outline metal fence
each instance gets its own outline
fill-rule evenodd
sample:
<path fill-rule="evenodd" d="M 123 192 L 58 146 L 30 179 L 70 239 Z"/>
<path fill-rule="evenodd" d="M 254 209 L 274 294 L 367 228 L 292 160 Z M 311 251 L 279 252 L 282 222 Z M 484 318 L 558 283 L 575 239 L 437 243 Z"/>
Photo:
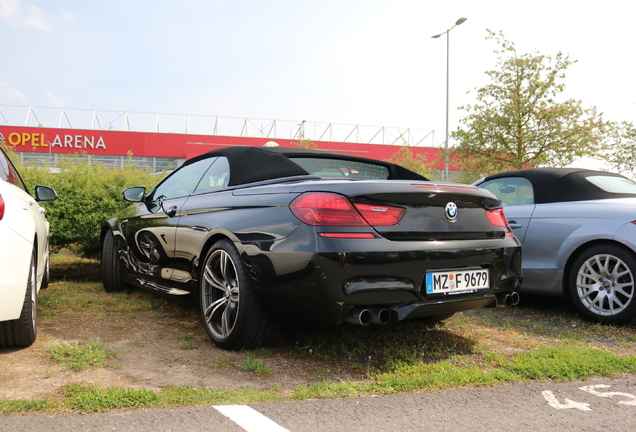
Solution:
<path fill-rule="evenodd" d="M 98 130 L 175 133 L 280 139 L 303 139 L 318 141 L 370 144 L 401 145 L 407 144 L 412 146 L 431 147 L 437 148 L 444 144 L 437 138 L 445 136 L 443 132 L 433 130 L 380 126 L 357 125 L 319 122 L 300 120 L 278 120 L 255 118 L 245 118 L 189 114 L 180 114 L 106 110 L 7 105 L 0 105 L 0 124 L 15 126 L 41 127 Z"/>

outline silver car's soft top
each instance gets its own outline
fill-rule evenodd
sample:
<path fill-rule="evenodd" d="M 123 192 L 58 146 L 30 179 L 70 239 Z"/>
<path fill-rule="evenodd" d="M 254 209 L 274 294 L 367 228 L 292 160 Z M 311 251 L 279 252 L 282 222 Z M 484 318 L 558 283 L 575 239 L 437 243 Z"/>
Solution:
<path fill-rule="evenodd" d="M 594 200 L 599 199 L 636 197 L 636 183 L 629 179 L 619 174 L 609 172 L 576 168 L 530 168 L 499 173 L 486 177 L 475 184 L 478 185 L 484 182 L 499 178 L 510 177 L 521 177 L 527 179 L 533 186 L 534 204 L 560 202 Z M 612 181 L 613 177 L 619 181 Z"/>

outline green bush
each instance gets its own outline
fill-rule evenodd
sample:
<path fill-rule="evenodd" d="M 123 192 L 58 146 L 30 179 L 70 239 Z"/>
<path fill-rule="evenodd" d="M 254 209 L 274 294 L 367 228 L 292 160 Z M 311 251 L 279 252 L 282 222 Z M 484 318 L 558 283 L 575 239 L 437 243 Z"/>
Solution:
<path fill-rule="evenodd" d="M 36 185 L 45 185 L 55 188 L 59 198 L 54 202 L 43 203 L 51 226 L 50 233 L 51 246 L 53 250 L 69 247 L 86 256 L 95 256 L 99 254 L 99 237 L 102 224 L 117 212 L 130 204 L 122 199 L 121 191 L 127 187 L 136 186 L 152 187 L 163 177 L 154 175 L 143 169 L 128 164 L 120 169 L 110 169 L 102 165 L 90 164 L 86 161 L 78 158 L 67 158 L 60 163 L 59 169 L 53 170 L 48 167 L 19 167 L 22 177 L 32 193 Z"/>

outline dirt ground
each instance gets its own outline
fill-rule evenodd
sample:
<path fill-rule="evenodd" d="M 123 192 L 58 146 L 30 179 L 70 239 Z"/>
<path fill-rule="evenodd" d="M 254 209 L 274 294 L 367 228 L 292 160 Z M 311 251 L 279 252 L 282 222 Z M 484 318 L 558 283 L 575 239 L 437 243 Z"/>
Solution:
<path fill-rule="evenodd" d="M 233 389 L 247 388 L 266 389 L 276 386 L 284 390 L 292 390 L 297 386 L 327 379 L 359 380 L 364 376 L 349 370 L 334 370 L 334 364 L 299 356 L 282 355 L 274 348 L 253 352 L 232 352 L 216 348 L 205 333 L 196 311 L 183 308 L 158 317 L 154 311 L 136 313 L 132 317 L 122 314 L 114 319 L 62 319 L 39 323 L 37 340 L 31 347 L 23 349 L 0 349 L 0 397 L 9 399 L 32 398 L 57 392 L 63 385 L 71 383 L 98 383 L 104 386 L 159 389 L 165 386 L 190 386 L 198 388 Z M 109 359 L 110 367 L 93 368 L 78 372 L 69 369 L 51 359 L 47 349 L 62 342 L 83 344 L 98 337 L 104 346 L 117 350 L 117 356 Z M 271 369 L 271 373 L 260 376 L 256 372 L 243 369 L 245 357 L 251 353 Z M 182 349 L 185 341 L 188 345 L 188 349 Z"/>
<path fill-rule="evenodd" d="M 206 335 L 197 307 L 190 303 L 180 301 L 179 306 L 130 312 L 105 310 L 94 304 L 87 306 L 85 313 L 62 312 L 58 319 L 39 319 L 37 340 L 31 347 L 20 349 L 0 349 L 0 399 L 36 398 L 43 395 L 57 393 L 64 385 L 73 383 L 96 384 L 108 387 L 145 388 L 157 390 L 166 386 L 189 386 L 197 388 L 230 389 L 252 388 L 257 389 L 277 388 L 290 391 L 301 385 L 324 381 L 364 379 L 364 371 L 352 370 L 335 362 L 327 362 L 301 355 L 290 355 L 290 345 L 294 345 L 293 339 L 286 338 L 286 349 L 279 349 L 274 346 L 252 351 L 227 351 L 217 348 Z M 48 349 L 61 343 L 82 345 L 97 337 L 105 347 L 116 350 L 117 355 L 108 360 L 109 366 L 91 368 L 77 372 L 51 359 Z M 72 253 L 68 256 L 63 252 L 57 255 L 62 259 L 51 263 L 51 282 L 69 277 L 78 282 L 102 283 L 98 263 L 93 260 L 76 261 Z M 263 375 L 243 369 L 247 354 L 259 359 L 272 371 Z M 167 301 L 172 305 L 174 298 Z"/>
<path fill-rule="evenodd" d="M 167 386 L 185 386 L 215 389 L 270 389 L 274 387 L 283 391 L 292 391 L 300 385 L 308 385 L 325 381 L 360 381 L 366 379 L 367 368 L 380 366 L 369 364 L 371 357 L 355 358 L 350 361 L 322 360 L 305 345 L 308 336 L 284 327 L 278 342 L 267 348 L 251 351 L 226 351 L 215 347 L 206 334 L 197 308 L 182 302 L 178 307 L 170 306 L 129 311 L 106 310 L 98 304 L 90 304 L 80 313 L 64 308 L 56 319 L 40 319 L 37 340 L 31 347 L 22 349 L 0 349 L 0 399 L 14 399 L 33 398 L 58 393 L 64 385 L 77 383 L 96 384 L 107 387 L 146 388 L 157 390 Z M 110 366 L 74 371 L 50 358 L 49 348 L 62 344 L 84 344 L 97 337 L 106 347 L 116 350 L 117 355 L 108 360 Z M 565 301 L 554 300 L 547 305 L 542 299 L 539 303 L 545 310 L 545 319 L 540 327 L 527 327 L 528 335 L 544 338 L 551 327 L 562 328 L 567 319 L 552 323 L 550 311 L 571 317 L 571 331 L 576 332 L 581 322 L 577 320 L 571 306 Z M 100 280 L 99 266 L 92 262 L 52 265 L 51 277 L 62 279 L 70 274 L 81 275 L 87 281 L 95 283 Z M 509 345 L 511 340 L 504 325 L 499 331 L 484 325 L 471 330 L 486 335 L 483 342 L 496 352 L 506 353 L 520 349 Z M 595 344 L 620 355 L 633 355 L 633 343 L 625 343 L 622 337 L 611 337 L 611 332 L 603 332 L 606 336 L 599 335 Z M 262 361 L 272 372 L 262 375 L 243 368 L 248 354 Z M 458 344 L 453 350 L 459 352 L 463 349 L 462 337 L 440 331 L 440 335 Z M 508 319 L 517 320 L 524 316 L 524 310 L 500 310 L 499 315 L 511 314 Z M 525 311 L 524 322 L 533 323 L 537 315 L 531 304 Z M 632 334 L 633 325 L 626 330 Z M 351 368 L 354 361 L 358 368 Z"/>

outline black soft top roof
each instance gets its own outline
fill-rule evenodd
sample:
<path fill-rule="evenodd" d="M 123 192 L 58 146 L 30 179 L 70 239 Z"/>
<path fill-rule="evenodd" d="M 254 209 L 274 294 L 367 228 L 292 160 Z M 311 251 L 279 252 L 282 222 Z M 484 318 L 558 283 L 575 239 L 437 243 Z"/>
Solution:
<path fill-rule="evenodd" d="M 307 171 L 288 158 L 292 157 L 319 158 L 347 160 L 374 164 L 386 167 L 389 172 L 389 179 L 419 180 L 427 180 L 426 178 L 401 166 L 387 162 L 343 154 L 334 153 L 325 151 L 298 148 L 266 147 L 234 146 L 211 151 L 188 160 L 184 165 L 189 164 L 202 159 L 219 156 L 227 157 L 230 167 L 230 175 L 229 186 L 233 186 L 278 178 L 309 175 Z"/>
<path fill-rule="evenodd" d="M 522 177 L 528 179 L 534 188 L 534 202 L 537 204 L 570 201 L 576 201 L 625 197 L 635 197 L 636 194 L 607 192 L 585 179 L 590 176 L 599 176 L 625 177 L 619 174 L 609 172 L 578 168 L 530 168 L 499 173 L 486 177 L 483 181 L 506 177 Z"/>

